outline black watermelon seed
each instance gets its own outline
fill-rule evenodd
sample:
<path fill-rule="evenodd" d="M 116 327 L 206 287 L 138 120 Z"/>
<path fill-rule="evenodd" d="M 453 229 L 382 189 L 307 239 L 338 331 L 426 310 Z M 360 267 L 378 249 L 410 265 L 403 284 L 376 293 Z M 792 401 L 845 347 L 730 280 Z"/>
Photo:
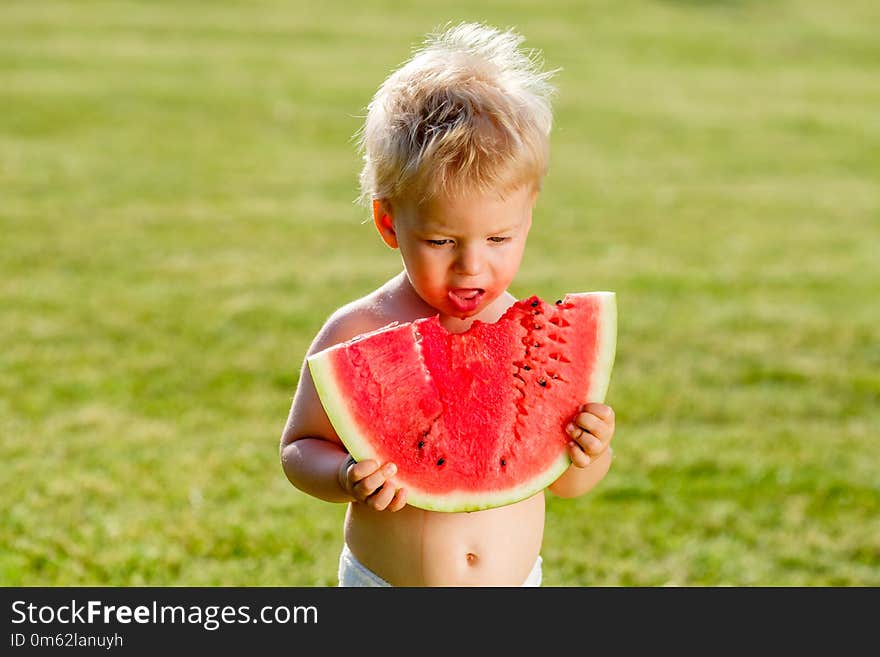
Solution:
<path fill-rule="evenodd" d="M 537 348 L 541 346 L 540 343 L 535 342 L 533 345 L 533 347 Z"/>
<path fill-rule="evenodd" d="M 445 458 L 439 458 L 437 462 L 437 466 L 442 466 L 445 462 Z"/>
<path fill-rule="evenodd" d="M 506 466 L 506 460 L 502 458 L 500 461 L 500 463 L 502 467 Z"/>
<path fill-rule="evenodd" d="M 547 383 L 545 379 L 541 378 L 538 382 L 542 387 L 546 387 Z"/>
<path fill-rule="evenodd" d="M 424 440 L 420 440 L 418 444 L 418 448 L 421 449 L 426 445 L 424 444 L 426 444 Z"/>
<path fill-rule="evenodd" d="M 537 300 L 533 300 L 531 304 L 532 307 L 536 307 L 539 305 L 539 301 Z"/>
<path fill-rule="evenodd" d="M 527 365 L 524 365 L 523 368 L 526 371 L 530 371 L 531 369 L 531 367 Z"/>

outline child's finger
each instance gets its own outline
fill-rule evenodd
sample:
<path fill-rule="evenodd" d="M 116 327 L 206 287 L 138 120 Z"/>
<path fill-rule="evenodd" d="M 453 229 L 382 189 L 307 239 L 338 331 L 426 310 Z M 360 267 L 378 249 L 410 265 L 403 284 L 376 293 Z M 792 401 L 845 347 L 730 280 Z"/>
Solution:
<path fill-rule="evenodd" d="M 581 412 L 575 419 L 575 424 L 585 431 L 590 433 L 601 440 L 606 440 L 611 437 L 608 434 L 608 424 L 597 416 L 591 413 L 585 413 Z"/>
<path fill-rule="evenodd" d="M 573 464 L 578 467 L 583 468 L 589 465 L 591 458 L 573 441 L 568 443 L 568 452 Z"/>
<path fill-rule="evenodd" d="M 402 488 L 398 488 L 391 502 L 387 507 L 389 511 L 395 512 L 401 510 L 406 504 L 406 489 Z"/>
<path fill-rule="evenodd" d="M 364 500 L 378 490 L 385 482 L 387 477 L 393 476 L 396 472 L 396 466 L 391 463 L 387 463 L 381 468 L 373 472 L 355 483 L 352 488 L 359 497 Z"/>
<path fill-rule="evenodd" d="M 615 415 L 613 409 L 609 406 L 605 404 L 593 402 L 582 405 L 580 411 L 587 413 L 591 413 L 603 420 L 607 422 L 613 422 Z"/>
<path fill-rule="evenodd" d="M 355 483 L 351 487 L 352 493 L 358 501 L 365 502 L 384 482 L 384 477 L 381 476 L 381 473 L 375 473 Z"/>
<path fill-rule="evenodd" d="M 597 457 L 605 448 L 604 443 L 590 433 L 584 432 L 575 441 L 580 447 L 584 451 L 591 457 Z"/>
<path fill-rule="evenodd" d="M 391 502 L 395 494 L 396 490 L 392 483 L 387 480 L 378 490 L 367 498 L 366 502 L 376 510 L 379 511 L 385 510 Z"/>
<path fill-rule="evenodd" d="M 349 469 L 348 474 L 350 481 L 355 482 L 355 483 L 374 473 L 379 468 L 379 464 L 374 459 L 368 459 L 363 461 L 357 462 L 351 467 Z"/>

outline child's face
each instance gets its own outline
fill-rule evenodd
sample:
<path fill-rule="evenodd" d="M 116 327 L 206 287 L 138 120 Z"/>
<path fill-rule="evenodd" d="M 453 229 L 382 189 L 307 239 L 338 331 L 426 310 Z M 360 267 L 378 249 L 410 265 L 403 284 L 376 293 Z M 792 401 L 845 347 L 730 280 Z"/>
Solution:
<path fill-rule="evenodd" d="M 472 195 L 461 198 L 439 198 L 423 204 L 403 203 L 389 209 L 380 202 L 374 206 L 377 227 L 388 245 L 400 249 L 409 280 L 420 297 L 442 314 L 462 318 L 475 316 L 507 290 L 519 268 L 531 223 L 536 193 L 530 185 L 525 185 L 503 197 Z"/>

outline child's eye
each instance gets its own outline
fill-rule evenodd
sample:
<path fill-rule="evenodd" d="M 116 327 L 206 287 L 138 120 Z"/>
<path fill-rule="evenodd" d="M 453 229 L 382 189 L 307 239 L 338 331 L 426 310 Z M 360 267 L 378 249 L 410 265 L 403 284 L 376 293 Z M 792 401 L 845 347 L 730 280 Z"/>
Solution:
<path fill-rule="evenodd" d="M 509 238 L 508 237 L 500 236 L 494 236 L 489 238 L 489 242 L 490 241 L 494 243 L 503 243 L 509 240 Z"/>
<path fill-rule="evenodd" d="M 443 246 L 452 242 L 448 239 L 430 239 L 426 242 L 433 246 Z"/>

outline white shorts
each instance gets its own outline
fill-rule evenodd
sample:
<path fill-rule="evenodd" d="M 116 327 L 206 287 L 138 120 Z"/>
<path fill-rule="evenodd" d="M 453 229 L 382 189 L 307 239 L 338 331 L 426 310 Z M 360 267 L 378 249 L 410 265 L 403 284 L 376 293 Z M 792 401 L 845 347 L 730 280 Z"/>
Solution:
<path fill-rule="evenodd" d="M 354 555 L 345 543 L 339 559 L 338 578 L 338 587 L 390 587 L 389 583 L 364 566 Z M 540 587 L 542 580 L 542 559 L 539 555 L 525 582 L 520 586 L 527 587 Z"/>

